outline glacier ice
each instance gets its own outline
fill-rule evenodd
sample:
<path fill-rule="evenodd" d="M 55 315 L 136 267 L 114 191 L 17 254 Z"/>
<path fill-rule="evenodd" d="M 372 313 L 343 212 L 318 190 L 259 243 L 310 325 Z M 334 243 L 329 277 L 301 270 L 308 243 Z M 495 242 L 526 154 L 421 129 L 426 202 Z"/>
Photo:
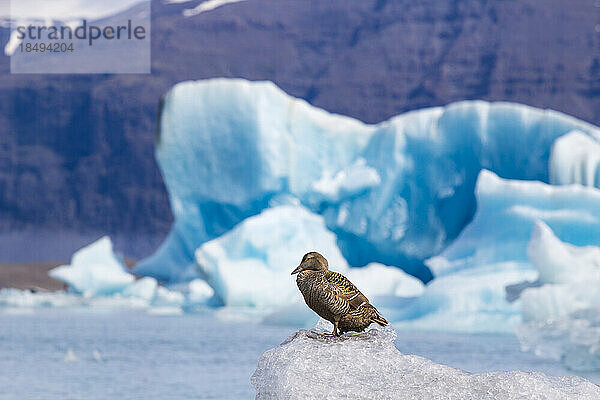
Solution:
<path fill-rule="evenodd" d="M 369 298 L 373 298 L 377 296 L 392 296 L 409 298 L 413 297 L 417 297 L 423 294 L 425 287 L 421 281 L 397 268 L 377 263 L 371 263 L 366 266 L 359 268 L 350 268 L 344 272 L 349 279 L 358 286 L 361 291 Z"/>
<path fill-rule="evenodd" d="M 152 306 L 161 307 L 169 307 L 178 308 L 184 305 L 186 301 L 185 296 L 181 292 L 175 291 L 170 290 L 162 286 L 158 286 L 155 293 L 155 296 L 152 302 Z"/>
<path fill-rule="evenodd" d="M 393 315 L 395 309 L 411 303 L 411 300 L 423 294 L 425 287 L 421 281 L 405 273 L 398 268 L 375 263 L 371 263 L 361 268 L 348 268 L 343 272 L 370 300 L 386 317 Z M 315 325 L 319 317 L 307 307 L 303 299 L 298 295 L 292 303 L 281 306 L 268 314 L 262 320 L 264 324 L 307 328 Z"/>
<path fill-rule="evenodd" d="M 579 131 L 573 131 L 556 140 L 553 144 L 550 159 L 549 171 L 551 183 L 561 185 L 577 183 L 585 186 L 600 187 L 600 145 L 599 141 Z"/>
<path fill-rule="evenodd" d="M 165 179 L 175 220 L 169 236 L 154 255 L 139 263 L 135 272 L 174 283 L 200 278 L 197 293 L 190 286 L 172 302 L 205 305 L 216 299 L 222 305 L 268 308 L 267 323 L 287 323 L 292 310 L 305 309 L 289 272 L 306 250 L 320 250 L 330 259 L 332 268 L 348 275 L 368 296 L 388 296 L 390 305 L 398 298 L 421 296 L 390 313 L 392 321 L 421 328 L 440 327 L 456 330 L 510 330 L 521 322 L 523 298 L 507 299 L 505 287 L 536 279 L 540 273 L 531 265 L 526 246 L 536 221 L 543 221 L 562 239 L 579 247 L 600 243 L 600 192 L 597 187 L 597 152 L 600 135 L 598 128 L 559 113 L 515 104 L 474 101 L 406 113 L 374 126 L 324 111 L 285 94 L 272 83 L 222 79 L 177 84 L 165 97 L 160 115 L 156 155 Z M 127 289 L 115 290 L 118 295 L 150 297 L 151 280 Z M 400 271 L 382 264 L 397 266 L 427 282 L 434 274 L 436 279 L 426 287 Z M 315 317 L 305 311 L 292 322 L 305 326 Z M 158 284 L 152 302 L 169 297 Z M 558 289 L 540 288 L 540 292 Z"/>
<path fill-rule="evenodd" d="M 214 291 L 207 282 L 201 279 L 195 279 L 188 283 L 188 301 L 190 305 L 208 304 L 214 295 Z"/>
<path fill-rule="evenodd" d="M 436 278 L 428 284 L 423 295 L 404 307 L 387 311 L 386 317 L 398 327 L 411 329 L 434 330 L 479 333 L 512 333 L 522 320 L 520 301 L 509 302 L 506 298 L 506 287 L 519 282 L 535 279 L 536 273 L 519 263 L 507 262 L 483 266 L 476 269 L 462 271 Z"/>
<path fill-rule="evenodd" d="M 299 263 L 305 253 L 312 250 L 320 251 L 328 260 L 331 269 L 346 275 L 368 296 L 385 295 L 411 297 L 420 295 L 423 291 L 423 284 L 417 279 L 405 273 L 400 269 L 379 264 L 371 264 L 362 268 L 349 268 L 337 246 L 334 234 L 327 229 L 322 216 L 310 212 L 304 207 L 297 205 L 281 205 L 265 210 L 260 214 L 247 219 L 222 236 L 203 244 L 196 253 L 199 274 L 206 279 L 223 305 L 248 307 L 269 308 L 289 306 L 301 298 L 295 283 L 295 278 L 289 274 Z"/>
<path fill-rule="evenodd" d="M 532 234 L 528 249 L 530 260 L 539 273 L 538 281 L 544 285 L 540 287 L 528 288 L 521 294 L 522 310 L 524 323 L 516 330 L 524 350 L 530 350 L 540 356 L 563 361 L 566 366 L 574 370 L 600 370 L 600 290 L 600 248 L 592 246 L 578 247 L 562 242 L 545 223 L 538 221 Z"/>
<path fill-rule="evenodd" d="M 113 251 L 112 243 L 109 237 L 103 237 L 97 241 L 75 252 L 69 265 L 60 266 L 49 271 L 50 276 L 69 285 L 69 292 L 39 293 L 34 293 L 27 290 L 6 289 L 0 290 L 0 306 L 22 308 L 53 307 L 150 307 L 167 306 L 180 307 L 186 305 L 189 300 L 180 292 L 167 289 L 159 285 L 156 279 L 151 277 L 144 277 L 138 280 L 134 275 L 128 272 L 122 260 Z"/>
<path fill-rule="evenodd" d="M 156 155 L 165 179 L 175 220 L 171 233 L 156 253 L 136 268 L 137 273 L 173 280 L 179 280 L 193 262 L 194 252 L 203 243 L 221 235 L 246 218 L 268 207 L 271 200 L 279 194 L 313 193 L 312 184 L 321 178 L 325 169 L 339 171 L 352 163 L 369 138 L 364 132 L 374 129 L 350 118 L 340 117 L 311 107 L 306 102 L 289 97 L 271 83 L 218 79 L 196 83 L 189 82 L 176 85 L 167 95 L 162 109 Z"/>
<path fill-rule="evenodd" d="M 11 288 L 4 288 L 0 290 L 0 308 L 4 309 L 29 309 L 41 307 L 67 307 L 78 306 L 83 300 L 91 300 L 88 298 L 84 298 L 80 296 L 60 291 L 54 292 L 42 292 L 34 293 L 28 290 L 22 290 Z"/>
<path fill-rule="evenodd" d="M 98 309 L 112 309 L 123 308 L 146 309 L 152 308 L 153 304 L 149 303 L 146 299 L 129 295 L 125 296 L 120 293 L 109 295 L 102 295 L 90 297 L 85 297 L 76 293 L 60 291 L 54 292 L 32 292 L 28 290 L 10 289 L 0 289 L 0 312 L 12 311 L 20 313 L 42 308 L 62 308 L 77 309 L 81 308 Z"/>
<path fill-rule="evenodd" d="M 312 202 L 324 201 L 329 202 L 338 202 L 342 199 L 355 196 L 367 191 L 377 186 L 381 183 L 381 179 L 377 172 L 374 168 L 368 166 L 364 158 L 358 158 L 351 166 L 336 172 L 334 176 L 332 171 L 324 171 L 324 175 L 317 181 L 312 184 L 312 189 L 315 193 L 315 198 L 310 201 Z"/>
<path fill-rule="evenodd" d="M 248 218 L 229 232 L 218 238 L 204 244 L 196 251 L 196 259 L 200 275 L 204 277 L 224 305 L 233 306 L 270 307 L 288 304 L 298 297 L 295 278 L 289 274 L 299 263 L 305 253 L 312 250 L 318 250 L 327 258 L 332 269 L 345 271 L 348 267 L 335 242 L 335 236 L 326 228 L 322 217 L 311 213 L 301 206 L 285 205 L 266 210 L 258 216 Z"/>
<path fill-rule="evenodd" d="M 528 251 L 528 241 L 537 221 L 544 221 L 571 241 L 580 245 L 588 245 L 600 242 L 600 193 L 598 189 L 576 185 L 553 186 L 536 181 L 520 181 L 503 179 L 484 169 L 480 174 L 476 185 L 477 210 L 473 220 L 461 233 L 458 238 L 439 255 L 426 261 L 436 278 L 427 285 L 424 295 L 403 309 L 393 311 L 390 318 L 401 326 L 424 329 L 438 329 L 474 332 L 512 332 L 521 322 L 526 313 L 521 312 L 522 302 L 527 301 L 527 297 L 518 298 L 519 292 L 512 298 L 507 298 L 507 288 L 521 284 L 525 287 L 541 279 L 540 285 L 560 273 L 560 262 L 558 256 L 568 259 L 570 252 L 567 248 L 560 253 L 557 246 L 546 246 L 557 250 L 550 253 Z M 577 269 L 589 277 L 585 264 L 595 257 L 595 250 L 590 248 L 586 257 L 581 258 Z M 557 306 L 572 307 L 575 302 L 560 302 Z M 574 269 L 564 272 L 574 278 L 578 272 Z M 541 264 L 540 272 L 531 265 L 536 263 Z"/>
<path fill-rule="evenodd" d="M 126 297 L 139 298 L 144 300 L 150 302 L 154 299 L 158 285 L 157 281 L 153 278 L 145 277 L 141 279 L 132 283 L 125 288 L 122 292 L 123 296 Z"/>
<path fill-rule="evenodd" d="M 391 328 L 383 329 L 373 328 L 361 334 L 348 334 L 336 339 L 324 338 L 314 331 L 300 330 L 291 336 L 278 347 L 267 351 L 260 357 L 251 381 L 257 392 L 256 398 L 260 400 L 277 399 L 340 399 L 344 398 L 361 399 L 506 399 L 585 399 L 600 398 L 600 387 L 578 377 L 553 377 L 542 374 L 515 371 L 472 374 L 433 362 L 422 357 L 402 354 L 394 347 L 395 333 Z M 321 321 L 316 331 L 329 329 Z"/>
<path fill-rule="evenodd" d="M 538 220 L 543 221 L 568 242 L 581 246 L 600 243 L 600 190 L 578 185 L 555 186 L 536 181 L 524 181 L 504 179 L 489 171 L 483 170 L 480 174 L 476 185 L 477 209 L 472 222 L 462 231 L 458 238 L 439 255 L 426 261 L 434 276 L 438 277 L 489 264 L 510 261 L 528 264 L 527 247 L 532 229 Z"/>
<path fill-rule="evenodd" d="M 172 282 L 196 280 L 180 293 L 166 290 L 150 278 L 138 283 L 124 271 L 122 287 L 100 290 L 157 304 L 214 305 L 267 308 L 265 323 L 307 325 L 315 318 L 304 306 L 289 272 L 307 250 L 321 250 L 330 260 L 333 269 L 346 274 L 371 298 L 381 296 L 382 304 L 396 305 L 401 297 L 420 297 L 385 312 L 392 322 L 417 328 L 477 331 L 510 331 L 528 316 L 520 308 L 535 293 L 557 299 L 561 288 L 545 287 L 525 291 L 523 298 L 507 299 L 506 287 L 538 279 L 544 284 L 544 273 L 533 268 L 527 253 L 528 238 L 537 220 L 544 221 L 560 238 L 579 247 L 600 243 L 600 191 L 596 189 L 597 155 L 600 135 L 597 128 L 559 113 L 508 103 L 465 102 L 407 113 L 375 125 L 328 113 L 287 95 L 271 83 L 218 79 L 178 84 L 167 95 L 162 106 L 156 155 L 167 185 L 175 222 L 168 237 L 155 254 L 137 265 L 135 272 Z M 396 268 L 382 265 L 395 265 L 425 280 L 436 277 L 427 287 Z M 567 315 L 581 300 L 561 302 Z M 554 187 L 543 182 L 562 184 Z"/>
<path fill-rule="evenodd" d="M 53 278 L 59 280 L 69 285 L 73 290 L 86 296 L 103 295 L 108 295 L 123 291 L 129 285 L 135 281 L 135 277 L 131 274 L 127 272 L 123 262 L 113 252 L 111 239 L 107 237 L 103 237 L 97 241 L 75 252 L 72 258 L 70 265 L 63 265 L 51 270 L 48 274 Z"/>
<path fill-rule="evenodd" d="M 600 281 L 600 248 L 595 246 L 578 247 L 564 242 L 557 238 L 549 226 L 539 220 L 535 225 L 527 248 L 528 258 L 536 268 L 539 274 L 538 280 L 542 283 L 566 283 L 583 282 L 591 280 Z"/>
<path fill-rule="evenodd" d="M 193 274 L 194 251 L 202 244 L 227 232 L 243 220 L 277 204 L 282 197 L 289 196 L 313 212 L 323 216 L 328 229 L 334 233 L 340 249 L 350 265 L 359 266 L 374 262 L 398 266 L 426 281 L 432 277 L 422 262 L 445 248 L 472 218 L 475 208 L 474 186 L 480 170 L 486 168 L 505 178 L 549 181 L 548 165 L 553 141 L 573 131 L 580 131 L 596 142 L 600 136 L 597 128 L 557 112 L 508 103 L 464 102 L 406 113 L 376 125 L 368 125 L 354 119 L 329 113 L 287 95 L 270 82 L 253 82 L 237 79 L 212 79 L 178 84 L 165 97 L 161 111 L 156 155 L 166 183 L 175 220 L 170 234 L 158 251 L 135 268 L 138 273 L 173 281 L 191 278 Z M 556 169 L 574 161 L 556 156 L 553 161 Z"/>

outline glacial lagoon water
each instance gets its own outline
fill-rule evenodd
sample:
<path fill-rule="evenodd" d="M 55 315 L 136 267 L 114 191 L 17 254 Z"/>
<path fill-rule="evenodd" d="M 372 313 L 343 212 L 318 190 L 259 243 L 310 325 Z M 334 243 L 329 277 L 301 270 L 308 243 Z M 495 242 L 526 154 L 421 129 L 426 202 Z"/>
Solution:
<path fill-rule="evenodd" d="M 281 343 L 297 329 L 258 324 L 243 316 L 225 311 L 210 311 L 180 315 L 151 315 L 142 310 L 38 309 L 0 309 L 0 400 L 104 400 L 113 399 L 142 400 L 233 399 L 253 399 L 255 392 L 249 382 L 258 358 L 264 351 Z M 398 331 L 397 347 L 403 353 L 420 355 L 437 362 L 473 372 L 504 370 L 540 371 L 550 375 L 574 375 L 557 362 L 541 360 L 531 354 L 522 352 L 514 335 L 467 335 L 448 333 Z M 585 376 L 595 383 L 600 383 L 600 374 Z"/>

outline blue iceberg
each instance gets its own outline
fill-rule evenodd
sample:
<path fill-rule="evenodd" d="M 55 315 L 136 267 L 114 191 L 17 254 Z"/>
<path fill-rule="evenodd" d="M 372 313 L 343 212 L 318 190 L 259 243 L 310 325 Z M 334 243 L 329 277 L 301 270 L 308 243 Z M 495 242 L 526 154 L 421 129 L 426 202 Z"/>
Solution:
<path fill-rule="evenodd" d="M 103 237 L 97 241 L 75 252 L 72 257 L 71 264 L 60 266 L 49 271 L 50 276 L 67 284 L 74 291 L 89 297 L 97 295 L 109 295 L 121 292 L 135 281 L 135 277 L 127 271 L 125 266 L 122 260 L 114 254 L 113 250 L 112 243 L 109 237 Z"/>
<path fill-rule="evenodd" d="M 533 258 L 528 246 L 531 234 L 547 224 L 569 242 L 583 247 L 600 242 L 600 189 L 578 185 L 553 186 L 537 181 L 504 180 L 488 170 L 484 170 L 480 173 L 476 188 L 477 208 L 474 219 L 461 233 L 458 238 L 439 255 L 425 261 L 436 277 L 427 286 L 424 294 L 409 306 L 394 311 L 390 318 L 399 325 L 420 329 L 477 332 L 512 332 L 525 319 L 529 318 L 527 310 L 541 318 L 554 303 L 560 308 L 572 306 L 578 302 L 567 301 L 535 302 L 538 308 L 526 305 L 527 293 L 538 289 L 526 289 L 521 297 L 521 291 L 529 286 L 536 286 L 550 281 L 546 276 L 561 277 L 559 264 L 565 262 L 573 268 L 566 273 L 572 277 L 583 275 L 591 279 L 590 269 L 595 270 L 594 257 L 580 258 L 578 263 L 568 262 L 566 256 L 557 257 L 558 246 L 545 245 Z"/>
<path fill-rule="evenodd" d="M 555 232 L 567 242 L 580 246 L 592 245 L 600 242 L 600 190 L 575 184 L 556 186 L 537 181 L 524 181 L 503 179 L 489 171 L 485 170 L 480 173 L 476 188 L 477 208 L 473 221 L 461 232 L 458 238 L 439 255 L 426 261 L 433 274 L 438 277 L 498 262 L 512 261 L 527 264 L 529 269 L 533 268 L 529 263 L 527 248 L 531 233 L 537 221 L 543 221 Z"/>
<path fill-rule="evenodd" d="M 307 311 L 289 273 L 306 251 L 319 250 L 327 256 L 333 269 L 345 274 L 382 308 L 390 321 L 407 327 L 464 331 L 509 331 L 552 312 L 535 308 L 543 302 L 530 301 L 536 293 L 558 298 L 572 286 L 553 287 L 538 267 L 542 262 L 527 252 L 532 230 L 544 223 L 564 241 L 578 247 L 600 243 L 600 131 L 596 127 L 557 112 L 508 103 L 464 102 L 406 113 L 374 125 L 321 110 L 287 95 L 270 82 L 215 79 L 177 84 L 164 98 L 160 115 L 156 154 L 166 183 L 175 220 L 171 233 L 155 254 L 138 264 L 134 272 L 151 278 L 135 282 L 129 273 L 117 267 L 116 283 L 65 275 L 79 292 L 116 294 L 160 304 L 172 304 L 172 294 L 158 284 L 157 280 L 175 284 L 191 281 L 175 303 L 192 306 L 217 305 L 262 309 L 265 323 L 307 326 L 315 317 Z M 562 318 L 583 310 L 569 308 Z"/>
<path fill-rule="evenodd" d="M 112 243 L 109 237 L 103 237 L 95 242 L 75 252 L 69 265 L 60 266 L 49 271 L 49 275 L 53 278 L 63 282 L 69 286 L 69 292 L 45 293 L 32 293 L 12 289 L 0 292 L 0 305 L 22 307 L 56 306 L 61 307 L 92 306 L 111 307 L 115 306 L 138 307 L 173 307 L 178 308 L 185 305 L 199 302 L 199 292 L 207 293 L 207 289 L 199 289 L 196 283 L 190 282 L 188 299 L 180 291 L 173 291 L 159 285 L 156 279 L 151 277 L 144 277 L 138 280 L 129 272 L 121 258 L 114 253 Z"/>
<path fill-rule="evenodd" d="M 600 144 L 597 133 L 594 138 L 578 131 L 574 131 L 556 140 L 552 149 L 550 161 L 550 183 L 559 185 L 575 184 L 600 188 Z"/>
<path fill-rule="evenodd" d="M 521 294 L 523 322 L 517 330 L 523 349 L 532 351 L 539 356 L 562 361 L 568 368 L 578 371 L 587 371 L 600 370 L 600 291 L 600 248 L 595 246 L 577 246 L 561 241 L 548 226 L 542 222 L 538 222 L 534 228 L 528 248 L 529 257 L 538 272 L 538 281 L 542 286 L 528 288 Z"/>
<path fill-rule="evenodd" d="M 297 313 L 298 308 L 307 309 L 296 286 L 295 277 L 289 274 L 297 266 L 306 252 L 318 249 L 328 260 L 330 269 L 344 274 L 368 296 L 416 297 L 423 293 L 424 287 L 421 281 L 396 268 L 373 263 L 361 268 L 350 268 L 336 244 L 336 236 L 326 228 L 323 217 L 310 211 L 299 205 L 288 204 L 270 208 L 256 216 L 250 217 L 235 227 L 229 232 L 200 246 L 195 253 L 198 272 L 214 290 L 216 296 L 222 305 L 230 306 L 275 309 L 280 310 L 300 304 L 293 313 L 296 319 L 305 320 L 304 312 Z M 276 316 L 270 315 L 269 322 L 276 323 Z"/>
<path fill-rule="evenodd" d="M 222 312 L 251 312 L 266 324 L 312 326 L 316 316 L 304 305 L 290 272 L 306 251 L 318 250 L 329 259 L 331 268 L 348 276 L 381 310 L 394 325 L 411 328 L 480 332 L 513 332 L 517 327 L 524 347 L 556 357 L 570 357 L 566 364 L 575 369 L 600 368 L 597 337 L 600 297 L 584 285 L 600 285 L 597 245 L 600 241 L 600 129 L 557 112 L 515 104 L 471 101 L 406 113 L 374 125 L 327 112 L 286 94 L 270 82 L 217 79 L 177 84 L 164 98 L 160 114 L 156 155 L 166 183 L 175 220 L 171 232 L 157 252 L 137 265 L 134 272 L 146 277 L 136 281 L 114 254 L 106 239 L 74 255 L 72 264 L 51 272 L 96 305 L 120 299 L 160 309 L 161 314 L 208 306 L 227 306 Z M 51 298 L 22 292 L 0 291 L 0 304 L 65 304 L 73 300 L 66 294 Z M 167 282 L 175 291 L 160 286 L 158 282 Z"/>
<path fill-rule="evenodd" d="M 242 221 L 269 208 L 292 201 L 323 217 L 327 228 L 334 233 L 341 252 L 351 266 L 361 266 L 374 262 L 397 266 L 427 282 L 433 277 L 424 261 L 444 250 L 472 219 L 476 208 L 474 189 L 480 170 L 485 168 L 504 178 L 550 182 L 549 164 L 552 160 L 554 170 L 579 170 L 580 160 L 563 156 L 559 148 L 552 154 L 555 139 L 576 131 L 595 144 L 600 136 L 596 127 L 560 113 L 516 104 L 471 101 L 406 113 L 375 125 L 369 125 L 348 117 L 332 114 L 286 94 L 270 82 L 251 82 L 234 78 L 179 83 L 165 96 L 160 114 L 156 155 L 166 183 L 175 220 L 172 231 L 156 253 L 138 265 L 136 273 L 171 281 L 191 279 L 195 276 L 194 253 L 201 245 L 226 233 Z M 587 171 L 572 180 L 589 182 Z M 557 181 L 563 182 L 565 178 L 555 173 Z"/>
<path fill-rule="evenodd" d="M 348 265 L 337 247 L 334 234 L 327 230 L 322 217 L 311 213 L 301 206 L 283 205 L 266 210 L 257 216 L 248 218 L 229 232 L 200 246 L 195 255 L 199 273 L 214 290 L 221 304 L 229 306 L 256 307 L 260 308 L 284 306 L 293 302 L 299 298 L 299 292 L 291 272 L 299 263 L 306 252 L 318 249 L 328 259 L 332 269 L 343 271 L 348 270 Z"/>

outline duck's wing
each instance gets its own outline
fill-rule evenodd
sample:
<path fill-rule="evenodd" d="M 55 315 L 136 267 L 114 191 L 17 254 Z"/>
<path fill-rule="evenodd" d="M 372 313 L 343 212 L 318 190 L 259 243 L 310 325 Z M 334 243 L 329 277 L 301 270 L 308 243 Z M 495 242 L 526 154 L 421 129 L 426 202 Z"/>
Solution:
<path fill-rule="evenodd" d="M 328 288 L 331 292 L 337 303 L 345 303 L 352 309 L 358 309 L 369 302 L 365 295 L 361 293 L 355 285 L 348 279 L 340 273 L 329 271 L 325 274 L 325 278 L 328 284 Z"/>

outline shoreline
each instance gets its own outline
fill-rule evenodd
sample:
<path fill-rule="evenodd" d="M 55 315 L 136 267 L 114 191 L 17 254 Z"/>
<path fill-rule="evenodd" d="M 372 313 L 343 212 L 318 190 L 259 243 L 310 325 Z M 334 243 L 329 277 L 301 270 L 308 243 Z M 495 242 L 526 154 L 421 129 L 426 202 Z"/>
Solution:
<path fill-rule="evenodd" d="M 48 275 L 48 271 L 58 266 L 65 264 L 64 262 L 41 262 L 19 263 L 10 263 L 0 262 L 0 288 L 33 289 L 44 291 L 55 291 L 65 289 L 65 284 L 52 278 Z"/>
<path fill-rule="evenodd" d="M 20 263 L 0 262 L 0 289 L 7 288 L 13 288 L 22 290 L 29 289 L 40 291 L 52 291 L 65 290 L 67 286 L 63 283 L 48 276 L 48 271 L 61 265 L 69 264 L 69 262 L 51 261 L 46 262 L 34 262 Z M 127 259 L 125 261 L 126 266 L 131 269 L 135 265 L 136 261 Z"/>

